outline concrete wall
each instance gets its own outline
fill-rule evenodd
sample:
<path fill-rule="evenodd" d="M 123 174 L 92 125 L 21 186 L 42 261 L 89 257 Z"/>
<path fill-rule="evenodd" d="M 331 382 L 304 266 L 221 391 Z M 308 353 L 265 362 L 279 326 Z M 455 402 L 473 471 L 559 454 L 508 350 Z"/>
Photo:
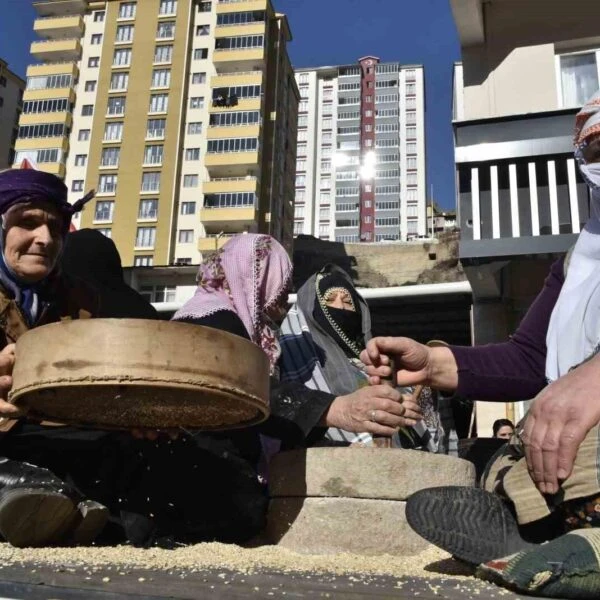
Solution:
<path fill-rule="evenodd" d="M 556 77 L 555 54 L 600 47 L 600 38 L 597 24 L 600 19 L 600 3 L 586 0 L 570 0 L 566 2 L 548 2 L 540 3 L 535 0 L 497 0 L 483 4 L 485 30 L 485 42 L 480 45 L 463 47 L 462 51 L 464 70 L 464 119 L 475 119 L 560 109 Z"/>

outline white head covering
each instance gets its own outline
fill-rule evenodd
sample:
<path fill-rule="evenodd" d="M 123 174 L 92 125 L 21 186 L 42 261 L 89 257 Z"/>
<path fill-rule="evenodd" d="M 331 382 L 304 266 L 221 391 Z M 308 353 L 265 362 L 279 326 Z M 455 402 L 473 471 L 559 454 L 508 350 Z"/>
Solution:
<path fill-rule="evenodd" d="M 590 217 L 581 233 L 573 250 L 568 266 L 566 279 L 552 314 L 546 340 L 547 345 L 546 374 L 549 381 L 553 381 L 560 377 L 595 353 L 600 343 L 600 163 L 586 164 L 582 152 L 592 135 L 600 135 L 600 93 L 597 93 L 579 112 L 576 119 L 575 144 L 575 156 L 579 164 L 580 171 L 591 191 Z"/>

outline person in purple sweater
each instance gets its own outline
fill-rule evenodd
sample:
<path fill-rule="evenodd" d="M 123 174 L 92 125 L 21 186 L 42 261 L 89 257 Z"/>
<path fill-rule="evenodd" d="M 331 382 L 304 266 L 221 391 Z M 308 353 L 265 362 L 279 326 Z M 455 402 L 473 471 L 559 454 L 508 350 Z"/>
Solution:
<path fill-rule="evenodd" d="M 493 457 L 483 476 L 482 488 L 432 488 L 413 495 L 407 504 L 407 520 L 420 535 L 467 561 L 480 563 L 508 555 L 576 528 L 600 526 L 600 403 L 596 400 L 600 387 L 600 196 L 600 92 L 577 114 L 575 154 L 581 172 L 591 191 L 591 216 L 569 254 L 553 264 L 542 289 L 515 333 L 507 342 L 477 347 L 428 347 L 408 338 L 381 337 L 372 339 L 361 356 L 374 383 L 391 375 L 390 363 L 395 365 L 398 386 L 423 384 L 468 398 L 493 401 L 512 401 L 533 398 L 531 407 L 509 444 Z"/>

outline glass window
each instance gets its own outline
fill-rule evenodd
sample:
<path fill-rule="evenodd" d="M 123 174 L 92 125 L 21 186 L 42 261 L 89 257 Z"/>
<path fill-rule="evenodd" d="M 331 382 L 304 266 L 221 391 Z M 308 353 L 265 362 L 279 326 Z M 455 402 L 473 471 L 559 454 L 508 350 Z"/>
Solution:
<path fill-rule="evenodd" d="M 196 187 L 198 186 L 198 175 L 194 174 L 186 174 L 188 175 L 184 175 L 183 182 L 183 187 L 187 188 Z"/>
<path fill-rule="evenodd" d="M 185 151 L 185 160 L 190 161 L 196 161 L 200 159 L 200 148 L 187 148 Z"/>
<path fill-rule="evenodd" d="M 137 227 L 135 246 L 141 248 L 153 248 L 155 244 L 156 232 L 156 227 Z"/>
<path fill-rule="evenodd" d="M 75 163 L 74 161 L 75 166 L 85 166 L 87 159 L 87 155 L 85 154 L 78 154 L 76 155 L 75 156 Z"/>
<path fill-rule="evenodd" d="M 105 18 L 105 12 L 106 11 L 103 10 L 99 11 L 95 11 L 93 14 L 93 21 L 96 22 L 103 22 Z"/>
<path fill-rule="evenodd" d="M 191 215 L 195 214 L 196 210 L 196 202 L 182 202 L 180 206 L 180 214 L 183 215 Z"/>
<path fill-rule="evenodd" d="M 96 231 L 100 232 L 101 234 L 110 239 L 111 237 L 112 239 L 112 232 L 111 228 L 96 228 Z"/>
<path fill-rule="evenodd" d="M 91 92 L 95 91 L 97 82 L 93 80 L 91 80 L 85 82 L 85 91 L 87 92 Z"/>
<path fill-rule="evenodd" d="M 135 18 L 136 10 L 136 2 L 121 2 L 119 9 L 118 17 L 122 19 L 130 18 L 129 19 Z"/>
<path fill-rule="evenodd" d="M 117 175 L 113 174 L 102 174 L 99 176 L 98 191 L 100 193 L 108 193 L 112 194 L 116 193 L 117 185 Z"/>
<path fill-rule="evenodd" d="M 189 229 L 184 229 L 186 230 L 179 230 L 178 235 L 178 242 L 181 243 L 192 243 L 193 241 L 194 235 L 194 231 Z"/>
<path fill-rule="evenodd" d="M 84 180 L 73 180 L 71 186 L 71 190 L 75 192 L 78 192 L 83 191 Z"/>
<path fill-rule="evenodd" d="M 150 255 L 139 255 L 134 257 L 134 266 L 138 267 L 142 267 L 153 266 L 153 257 Z"/>
<path fill-rule="evenodd" d="M 160 188 L 160 172 L 146 172 L 142 174 L 142 181 L 141 190 L 144 192 L 158 192 Z"/>
<path fill-rule="evenodd" d="M 111 75 L 110 86 L 110 90 L 127 90 L 128 84 L 129 74 L 126 72 L 116 72 Z"/>
<path fill-rule="evenodd" d="M 119 163 L 120 151 L 120 147 L 109 147 L 107 148 L 103 148 L 100 162 L 100 166 L 107 167 L 117 167 Z"/>
<path fill-rule="evenodd" d="M 209 58 L 208 57 L 208 49 L 206 48 L 198 48 L 194 50 L 194 60 L 205 59 Z"/>
<path fill-rule="evenodd" d="M 206 82 L 206 73 L 204 72 L 197 72 L 192 74 L 192 83 L 195 84 L 202 84 Z"/>
<path fill-rule="evenodd" d="M 155 47 L 154 63 L 167 63 L 171 62 L 172 58 L 173 45 L 160 45 Z"/>
<path fill-rule="evenodd" d="M 149 112 L 152 113 L 163 112 L 167 112 L 168 104 L 168 94 L 151 94 L 150 101 Z"/>
<path fill-rule="evenodd" d="M 165 133 L 165 129 L 166 119 L 148 119 L 147 123 L 147 127 L 146 138 L 164 138 Z"/>
<path fill-rule="evenodd" d="M 196 36 L 206 36 L 210 34 L 210 25 L 209 25 L 203 24 L 205 25 L 198 25 L 196 28 Z"/>
<path fill-rule="evenodd" d="M 144 153 L 144 165 L 157 165 L 162 164 L 163 158 L 163 145 L 146 145 Z"/>
<path fill-rule="evenodd" d="M 177 11 L 177 0 L 160 0 L 159 10 L 159 14 L 163 15 L 170 14 L 175 14 Z"/>
<path fill-rule="evenodd" d="M 157 32 L 156 37 L 159 39 L 174 38 L 175 25 L 175 21 L 164 21 L 158 23 Z"/>
<path fill-rule="evenodd" d="M 114 201 L 97 201 L 95 208 L 94 221 L 112 221 L 113 217 L 114 205 Z"/>
<path fill-rule="evenodd" d="M 78 141 L 86 141 L 90 139 L 90 129 L 80 129 L 78 133 Z"/>
<path fill-rule="evenodd" d="M 187 133 L 191 135 L 197 134 L 201 134 L 202 132 L 202 122 L 189 122 L 188 125 L 187 129 Z"/>
<path fill-rule="evenodd" d="M 598 90 L 599 86 L 597 58 L 596 53 L 589 53 L 561 56 L 560 61 L 563 106 L 581 106 Z"/>
<path fill-rule="evenodd" d="M 91 45 L 100 45 L 102 42 L 102 34 L 93 34 L 91 35 L 91 39 L 90 41 Z"/>
<path fill-rule="evenodd" d="M 104 136 L 104 141 L 120 141 L 122 137 L 123 126 L 123 122 L 110 122 L 106 123 L 105 127 Z"/>
<path fill-rule="evenodd" d="M 129 66 L 131 62 L 131 55 L 132 51 L 131 48 L 118 48 L 114 50 L 113 61 L 113 66 Z"/>
<path fill-rule="evenodd" d="M 139 204 L 138 219 L 150 219 L 154 220 L 158 218 L 158 199 L 142 199 Z"/>
<path fill-rule="evenodd" d="M 190 108 L 192 109 L 196 109 L 203 108 L 204 106 L 204 97 L 191 97 L 190 100 Z"/>
<path fill-rule="evenodd" d="M 89 116 L 93 115 L 93 105 L 83 105 L 82 108 L 81 115 L 84 116 Z"/>
<path fill-rule="evenodd" d="M 123 115 L 125 112 L 126 100 L 126 96 L 112 96 L 114 97 L 109 97 L 107 105 L 107 115 Z"/>
<path fill-rule="evenodd" d="M 133 40 L 134 30 L 134 25 L 127 24 L 129 25 L 121 25 L 117 26 L 116 33 L 116 39 L 115 37 L 116 42 L 130 42 Z"/>
<path fill-rule="evenodd" d="M 170 83 L 170 77 L 171 73 L 170 69 L 154 69 L 152 73 L 152 77 L 151 84 L 152 87 L 168 87 Z"/>
<path fill-rule="evenodd" d="M 211 12 L 212 4 L 210 1 L 203 1 L 198 4 L 198 12 Z"/>
<path fill-rule="evenodd" d="M 88 67 L 93 68 L 95 68 L 99 66 L 100 58 L 98 57 L 89 57 L 88 60 Z"/>

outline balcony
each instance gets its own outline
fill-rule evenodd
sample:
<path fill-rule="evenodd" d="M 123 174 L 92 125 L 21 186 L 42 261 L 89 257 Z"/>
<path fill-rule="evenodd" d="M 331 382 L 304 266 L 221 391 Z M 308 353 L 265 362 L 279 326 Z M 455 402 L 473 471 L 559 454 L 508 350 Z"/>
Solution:
<path fill-rule="evenodd" d="M 257 11 L 265 11 L 269 10 L 269 0 L 219 0 L 216 7 L 217 14 L 236 12 Z"/>
<path fill-rule="evenodd" d="M 257 47 L 255 48 L 231 49 L 224 48 L 224 49 L 215 48 L 213 55 L 213 62 L 218 73 L 229 72 L 236 70 L 241 71 L 247 71 L 260 70 L 264 67 L 265 55 L 265 51 L 264 47 Z"/>
<path fill-rule="evenodd" d="M 23 101 L 45 100 L 52 99 L 58 99 L 67 98 L 71 104 L 75 102 L 75 91 L 71 86 L 66 88 L 49 88 L 37 90 L 24 90 Z"/>
<path fill-rule="evenodd" d="M 203 252 L 209 252 L 214 251 L 223 247 L 226 242 L 239 233 L 231 233 L 223 234 L 220 232 L 216 234 L 209 234 L 204 238 L 199 238 L 197 247 L 198 251 Z"/>
<path fill-rule="evenodd" d="M 62 111 L 64 112 L 30 113 L 27 114 L 22 113 L 19 120 L 19 126 L 55 123 L 63 124 L 68 128 L 70 128 L 72 123 L 72 112 Z"/>
<path fill-rule="evenodd" d="M 79 76 L 79 68 L 75 62 L 67 61 L 59 61 L 55 62 L 47 62 L 40 64 L 29 65 L 26 72 L 27 77 L 31 77 L 48 75 L 69 74 L 76 80 Z"/>
<path fill-rule="evenodd" d="M 254 85 L 262 85 L 263 78 L 263 74 L 262 70 L 252 70 L 250 71 L 241 71 L 225 72 L 211 78 L 210 83 L 211 89 L 227 88 L 235 86 Z"/>
<path fill-rule="evenodd" d="M 87 7 L 87 0 L 38 0 L 33 2 L 34 9 L 40 17 L 79 14 L 83 14 Z"/>
<path fill-rule="evenodd" d="M 257 192 L 258 183 L 256 176 L 242 176 L 240 177 L 226 177 L 213 179 L 209 181 L 205 181 L 203 185 L 203 195 L 218 193 L 239 192 Z"/>
<path fill-rule="evenodd" d="M 254 206 L 242 206 L 238 207 L 218 208 L 205 207 L 200 210 L 200 219 L 205 227 L 207 233 L 218 233 L 223 232 L 230 233 L 234 233 L 252 228 L 256 223 L 258 216 L 258 212 Z"/>
<path fill-rule="evenodd" d="M 62 179 L 64 179 L 66 172 L 66 168 L 64 162 L 57 162 L 53 163 L 37 163 L 37 169 L 45 172 L 53 174 Z"/>
<path fill-rule="evenodd" d="M 56 137 L 23 138 L 17 138 L 15 145 L 15 151 L 43 150 L 46 149 L 60 149 L 63 155 L 65 154 L 68 148 L 68 136 L 60 136 Z"/>
<path fill-rule="evenodd" d="M 57 16 L 37 18 L 34 22 L 34 31 L 40 37 L 46 39 L 69 38 L 79 38 L 83 35 L 84 27 L 84 23 L 83 18 L 79 15 L 69 15 L 65 16 Z"/>
<path fill-rule="evenodd" d="M 207 139 L 236 138 L 244 138 L 253 137 L 258 138 L 260 134 L 260 125 L 256 124 L 250 125 L 228 126 L 212 126 L 207 129 Z"/>
<path fill-rule="evenodd" d="M 253 171 L 258 168 L 260 159 L 258 151 L 246 151 L 242 152 L 206 153 L 204 159 L 205 165 L 209 170 L 211 178 L 218 177 L 233 177 L 246 175 L 249 171 Z"/>
<path fill-rule="evenodd" d="M 65 61 L 78 60 L 81 55 L 81 44 L 79 38 L 64 38 L 55 40 L 36 41 L 31 44 L 30 53 L 37 59 L 41 61 Z"/>
<path fill-rule="evenodd" d="M 230 25 L 223 25 L 215 27 L 215 37 L 231 36 L 258 35 L 263 35 L 265 32 L 266 23 L 264 22 L 258 22 Z"/>

